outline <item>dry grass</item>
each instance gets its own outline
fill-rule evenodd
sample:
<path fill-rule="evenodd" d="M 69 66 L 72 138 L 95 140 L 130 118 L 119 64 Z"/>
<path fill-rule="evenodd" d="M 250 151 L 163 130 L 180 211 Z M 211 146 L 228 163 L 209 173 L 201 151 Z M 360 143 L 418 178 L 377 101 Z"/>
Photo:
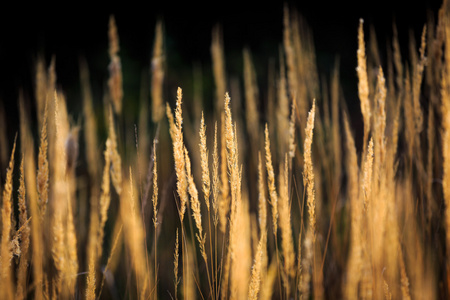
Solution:
<path fill-rule="evenodd" d="M 170 77 L 164 28 L 162 21 L 156 23 L 151 67 L 151 80 L 143 80 L 142 90 L 148 89 L 135 109 L 124 100 L 123 76 L 119 54 L 119 29 L 112 15 L 109 21 L 109 78 L 104 78 L 106 90 L 103 103 L 92 94 L 87 62 L 80 60 L 82 122 L 74 123 L 75 112 L 68 111 L 70 95 L 57 88 L 55 58 L 47 65 L 42 56 L 36 61 L 33 105 L 29 106 L 22 92 L 18 100 L 20 133 L 17 141 L 8 141 L 5 127 L 0 132 L 0 165 L 6 170 L 1 190 L 0 299 L 167 299 L 361 299 L 426 299 L 449 298 L 450 292 L 450 92 L 450 12 L 445 1 L 436 20 L 431 20 L 423 27 L 418 48 L 411 37 L 408 56 L 400 43 L 401 34 L 394 25 L 386 62 L 375 36 L 376 28 L 371 29 L 367 50 L 363 19 L 355 27 L 355 66 L 344 66 L 337 60 L 331 75 L 319 74 L 311 34 L 297 13 L 284 6 L 282 45 L 266 75 L 257 74 L 257 61 L 248 47 L 242 51 L 242 68 L 236 73 L 227 74 L 223 41 L 220 27 L 213 28 L 211 47 L 213 79 L 206 80 L 197 75 L 193 89 L 186 82 L 185 95 Z M 351 70 L 358 83 L 353 87 L 359 99 L 343 99 L 343 84 L 339 75 L 342 68 Z M 212 93 L 213 103 L 202 103 L 199 86 Z M 0 107 L 1 125 L 8 114 Z M 354 115 L 350 107 L 358 107 L 362 112 Z"/>

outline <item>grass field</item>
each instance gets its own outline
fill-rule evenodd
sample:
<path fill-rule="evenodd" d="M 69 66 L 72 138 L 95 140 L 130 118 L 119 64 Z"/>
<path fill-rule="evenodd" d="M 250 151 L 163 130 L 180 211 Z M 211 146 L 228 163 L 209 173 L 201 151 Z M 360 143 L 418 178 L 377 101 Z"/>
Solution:
<path fill-rule="evenodd" d="M 168 45 L 162 21 L 155 24 L 150 70 L 142 76 L 139 92 L 126 90 L 127 77 L 140 78 L 122 71 L 120 27 L 113 15 L 108 22 L 109 63 L 102 96 L 92 92 L 90 67 L 85 59 L 79 59 L 80 101 L 74 105 L 58 82 L 57 60 L 38 56 L 33 67 L 33 91 L 19 92 L 17 103 L 19 118 L 11 121 L 10 111 L 0 105 L 1 216 L 0 221 L 0 299 L 384 299 L 445 299 L 450 297 L 450 38 L 449 6 L 446 0 L 439 11 L 423 27 L 422 32 L 410 34 L 407 46 L 400 42 L 395 26 L 385 49 L 378 46 L 374 30 L 361 19 L 354 29 L 357 48 L 351 50 L 358 65 L 343 65 L 337 58 L 328 74 L 319 73 L 312 31 L 294 9 L 285 5 L 279 51 L 267 59 L 267 70 L 261 70 L 248 46 L 238 55 L 243 67 L 239 74 L 228 74 L 222 27 L 211 28 L 211 68 L 208 79 L 197 66 L 183 86 L 177 80 L 177 70 L 169 69 Z M 342 72 L 354 74 L 356 102 L 345 99 L 341 79 Z M 127 101 L 127 93 L 139 94 L 139 102 Z M 12 130 L 6 124 L 16 124 L 15 139 L 10 138 Z M 212 99 L 205 99 L 204 90 L 212 90 Z"/>

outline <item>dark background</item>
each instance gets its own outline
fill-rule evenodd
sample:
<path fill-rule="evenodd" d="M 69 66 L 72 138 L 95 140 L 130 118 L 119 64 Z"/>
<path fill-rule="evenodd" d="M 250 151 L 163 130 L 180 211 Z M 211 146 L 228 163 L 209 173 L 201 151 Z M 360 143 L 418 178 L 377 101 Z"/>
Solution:
<path fill-rule="evenodd" d="M 33 88 L 34 66 L 37 54 L 44 55 L 48 64 L 53 54 L 56 58 L 57 83 L 67 94 L 68 104 L 76 109 L 80 98 L 78 58 L 86 57 L 91 73 L 91 81 L 96 101 L 101 101 L 101 95 L 108 77 L 107 67 L 109 62 L 107 33 L 109 16 L 114 13 L 119 33 L 125 92 L 132 98 L 138 94 L 142 72 L 148 72 L 152 49 L 156 19 L 160 18 L 164 21 L 168 72 L 166 78 L 183 87 L 183 76 L 191 76 L 193 63 L 201 64 L 206 76 L 210 74 L 210 55 L 211 29 L 216 24 L 222 24 L 228 73 L 242 74 L 242 48 L 248 45 L 253 53 L 256 68 L 266 72 L 269 57 L 278 60 L 278 48 L 282 41 L 283 9 L 284 1 L 256 2 L 253 6 L 245 2 L 219 2 L 211 1 L 208 5 L 201 5 L 184 2 L 180 4 L 149 3 L 149 9 L 131 2 L 122 2 L 120 7 L 108 6 L 101 10 L 84 9 L 77 7 L 38 9 L 20 7 L 16 9 L 2 9 L 0 15 L 0 100 L 8 114 L 8 126 L 14 126 L 19 88 L 23 89 L 27 99 L 33 99 Z M 350 1 L 323 2 L 319 1 L 286 1 L 291 9 L 296 9 L 308 23 L 312 31 L 316 48 L 318 68 L 321 73 L 328 74 L 332 67 L 336 56 L 340 57 L 341 80 L 347 101 L 357 101 L 356 68 L 357 30 L 359 17 L 365 19 L 365 31 L 368 36 L 370 24 L 374 26 L 381 49 L 385 49 L 385 42 L 392 38 L 392 22 L 396 22 L 403 51 L 408 52 L 407 43 L 410 29 L 412 29 L 418 42 L 423 25 L 429 16 L 436 18 L 441 1 L 425 1 L 415 4 L 410 1 Z M 267 74 L 259 74 L 264 82 Z M 203 84 L 212 86 L 212 81 Z"/>

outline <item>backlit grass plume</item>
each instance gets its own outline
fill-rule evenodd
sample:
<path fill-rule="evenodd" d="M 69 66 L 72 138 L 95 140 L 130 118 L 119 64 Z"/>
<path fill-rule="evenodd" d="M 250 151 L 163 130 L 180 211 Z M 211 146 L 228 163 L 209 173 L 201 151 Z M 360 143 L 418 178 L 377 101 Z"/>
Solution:
<path fill-rule="evenodd" d="M 1 277 L 1 292 L 2 298 L 9 299 L 13 297 L 13 285 L 12 280 L 13 278 L 11 270 L 11 262 L 13 255 L 10 243 L 11 218 L 13 206 L 12 205 L 12 198 L 13 182 L 12 177 L 14 169 L 16 142 L 15 140 L 14 143 L 10 158 L 2 196 L 2 207 L 1 211 L 2 221 L 2 232 L 0 248 L 1 260 L 0 259 Z"/>

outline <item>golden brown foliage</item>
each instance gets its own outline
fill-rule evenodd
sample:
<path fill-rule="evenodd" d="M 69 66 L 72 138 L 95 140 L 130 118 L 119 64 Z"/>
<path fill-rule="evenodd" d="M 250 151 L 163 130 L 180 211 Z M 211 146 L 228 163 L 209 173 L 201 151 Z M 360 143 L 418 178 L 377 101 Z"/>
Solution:
<path fill-rule="evenodd" d="M 170 43 L 164 43 L 162 21 L 156 23 L 149 79 L 143 75 L 140 102 L 122 102 L 129 86 L 121 83 L 131 75 L 122 73 L 117 25 L 113 16 L 109 20 L 109 78 L 105 78 L 104 104 L 100 103 L 91 89 L 87 62 L 79 62 L 82 96 L 80 121 L 75 122 L 71 93 L 65 94 L 57 82 L 55 58 L 47 67 L 42 55 L 36 60 L 34 103 L 27 103 L 26 92 L 19 92 L 20 138 L 17 148 L 22 155 L 19 174 L 13 174 L 16 143 L 9 149 L 8 133 L 12 132 L 9 112 L 0 107 L 0 165 L 4 167 L 1 204 L 0 277 L 0 299 L 107 299 L 111 298 L 160 299 L 169 297 L 176 299 L 308 299 L 346 298 L 350 299 L 449 298 L 450 200 L 450 28 L 448 4 L 445 0 L 436 20 L 430 19 L 423 28 L 419 48 L 415 45 L 414 34 L 410 33 L 409 56 L 404 53 L 402 32 L 394 26 L 385 63 L 373 26 L 366 46 L 362 19 L 355 26 L 357 33 L 356 66 L 343 66 L 344 70 L 353 70 L 360 105 L 351 98 L 344 99 L 348 86 L 340 77 L 341 61 L 337 60 L 331 77 L 318 71 L 313 41 L 307 26 L 296 12 L 284 6 L 282 45 L 269 64 L 268 76 L 259 73 L 265 65 L 256 54 L 254 64 L 248 47 L 243 52 L 243 71 L 227 74 L 221 28 L 216 26 L 212 33 L 211 51 L 213 80 L 208 80 L 200 67 L 196 65 L 193 83 L 185 81 L 186 99 L 170 75 Z M 214 103 L 201 103 L 205 92 L 215 92 Z M 148 139 L 152 131 L 156 133 L 152 150 Z M 176 95 L 176 99 L 163 100 L 165 92 Z M 151 187 L 153 191 L 151 207 L 147 206 Z M 360 108 L 362 116 L 353 112 L 354 107 Z M 177 80 L 181 81 L 182 71 L 178 70 Z M 268 224 L 268 204 L 272 220 Z M 214 123 L 214 134 L 207 130 Z M 123 168 L 129 169 L 129 175 L 124 176 Z M 142 166 L 149 164 L 145 175 Z M 175 102 L 174 112 L 168 104 Z M 231 89 L 227 92 L 228 75 Z M 173 264 L 173 273 L 166 267 Z"/>
<path fill-rule="evenodd" d="M 15 140 L 10 158 L 6 176 L 6 180 L 4 185 L 2 197 L 2 207 L 1 211 L 2 223 L 2 232 L 0 248 L 1 253 L 0 261 L 1 275 L 0 273 L 1 281 L 1 294 L 2 298 L 8 299 L 12 298 L 13 289 L 12 288 L 12 282 L 11 261 L 13 254 L 10 247 L 10 237 L 12 208 L 12 191 L 13 187 L 12 176 L 14 168 L 14 157 L 16 146 L 16 142 Z"/>

